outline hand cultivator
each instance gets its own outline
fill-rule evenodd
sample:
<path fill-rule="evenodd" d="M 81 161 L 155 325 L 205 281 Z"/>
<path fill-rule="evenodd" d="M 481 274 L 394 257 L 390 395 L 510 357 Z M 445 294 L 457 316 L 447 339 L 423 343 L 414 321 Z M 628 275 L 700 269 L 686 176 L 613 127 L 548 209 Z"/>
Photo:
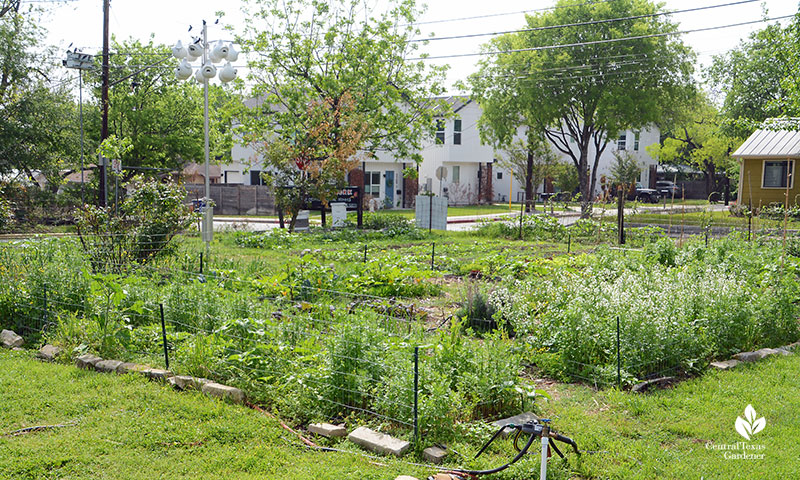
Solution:
<path fill-rule="evenodd" d="M 485 445 L 480 449 L 475 458 L 479 457 L 501 434 L 507 428 L 516 430 L 513 442 L 518 454 L 507 463 L 495 468 L 486 470 L 470 470 L 454 469 L 452 473 L 440 474 L 429 478 L 429 480 L 445 480 L 444 475 L 449 475 L 452 480 L 458 480 L 462 478 L 459 474 L 465 474 L 469 477 L 475 478 L 476 476 L 493 474 L 504 470 L 524 457 L 536 438 L 541 438 L 541 457 L 540 480 L 546 480 L 547 465 L 551 447 L 562 459 L 564 455 L 557 446 L 555 440 L 571 445 L 576 454 L 580 455 L 576 442 L 570 438 L 560 434 L 550 428 L 550 419 L 539 419 L 530 421 L 520 425 L 511 424 L 501 427 Z M 529 435 L 526 443 L 520 449 L 519 440 L 522 435 Z"/>

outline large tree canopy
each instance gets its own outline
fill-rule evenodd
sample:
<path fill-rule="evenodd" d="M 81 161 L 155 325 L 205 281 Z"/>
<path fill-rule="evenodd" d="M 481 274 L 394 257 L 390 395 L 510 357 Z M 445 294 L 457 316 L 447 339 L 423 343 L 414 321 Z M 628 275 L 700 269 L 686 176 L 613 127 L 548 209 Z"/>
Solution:
<path fill-rule="evenodd" d="M 738 163 L 730 157 L 736 147 L 742 143 L 743 139 L 727 134 L 724 125 L 724 119 L 716 108 L 705 95 L 699 94 L 695 102 L 690 105 L 670 124 L 664 125 L 661 143 L 646 147 L 647 151 L 661 163 L 689 165 L 702 170 L 706 177 L 706 191 L 710 193 L 716 190 L 715 178 L 717 173 L 722 172 L 727 176 L 738 175 Z"/>
<path fill-rule="evenodd" d="M 69 82 L 56 82 L 53 72 L 54 59 L 51 53 L 40 46 L 44 32 L 38 25 L 43 11 L 31 7 L 20 12 L 19 2 L 5 1 L 0 3 L 0 174 L 15 172 L 32 178 L 34 172 L 43 172 L 54 186 L 60 183 L 60 171 L 74 167 L 79 157 L 79 142 L 76 104 L 71 99 Z"/>
<path fill-rule="evenodd" d="M 491 53 L 480 65 L 480 71 L 469 78 L 473 92 L 483 106 L 482 128 L 492 130 L 491 136 L 501 143 L 509 142 L 519 125 L 527 126 L 546 136 L 554 148 L 571 158 L 579 177 L 583 216 L 590 213 L 599 160 L 609 140 L 625 129 L 642 129 L 670 115 L 674 105 L 685 102 L 693 90 L 693 53 L 674 34 L 677 26 L 661 13 L 660 7 L 647 0 L 621 0 L 575 4 L 569 0 L 560 0 L 552 11 L 527 16 L 526 31 L 503 35 L 491 41 L 484 48 Z"/>
<path fill-rule="evenodd" d="M 384 150 L 392 152 L 397 159 L 419 161 L 422 140 L 433 135 L 433 116 L 437 106 L 441 115 L 448 107 L 445 102 L 433 98 L 442 94 L 442 69 L 428 67 L 423 61 L 408 61 L 419 45 L 408 41 L 417 33 L 412 24 L 419 11 L 414 0 L 391 1 L 386 11 L 375 13 L 364 0 L 336 0 L 328 2 L 305 0 L 248 0 L 251 22 L 239 42 L 251 56 L 249 81 L 253 83 L 252 94 L 264 101 L 241 120 L 244 140 L 263 152 L 271 144 L 276 142 L 295 147 L 281 149 L 291 157 L 281 158 L 280 164 L 297 165 L 293 172 L 299 177 L 313 171 L 330 182 L 342 184 L 346 173 L 344 159 L 328 163 L 331 157 L 355 149 L 369 154 Z M 318 138 L 319 118 L 325 118 L 325 130 L 330 134 L 325 149 L 312 149 L 315 158 L 290 158 L 295 154 L 310 151 L 296 146 L 309 138 Z M 321 169 L 303 170 L 306 162 L 323 162 L 336 171 L 327 173 Z M 352 125 L 358 125 L 356 138 L 352 134 Z M 311 107 L 316 115 L 308 114 Z"/>
<path fill-rule="evenodd" d="M 792 108 L 789 89 L 796 84 L 796 70 L 797 48 L 793 43 L 793 31 L 797 29 L 796 25 L 785 30 L 779 25 L 773 25 L 753 33 L 737 47 L 726 53 L 715 57 L 713 63 L 706 73 L 708 81 L 722 98 L 721 112 L 727 119 L 726 128 L 731 135 L 746 136 L 753 131 L 760 122 L 769 118 L 778 117 L 797 113 L 798 108 Z"/>
<path fill-rule="evenodd" d="M 168 47 L 154 44 L 152 38 L 147 44 L 134 39 L 118 43 L 114 38 L 112 49 L 116 53 L 110 56 L 109 134 L 130 141 L 133 147 L 122 158 L 123 165 L 178 169 L 190 161 L 202 162 L 204 155 L 203 109 L 203 88 L 192 79 L 184 82 L 176 80 L 173 71 L 176 61 L 170 56 Z M 209 90 L 212 158 L 229 159 L 232 142 L 231 129 L 231 114 L 235 109 L 239 99 L 223 87 L 211 84 Z M 99 143 L 100 131 L 99 117 L 94 116 L 87 133 L 95 143 Z M 101 79 L 98 70 L 89 77 L 96 98 L 100 98 Z"/>

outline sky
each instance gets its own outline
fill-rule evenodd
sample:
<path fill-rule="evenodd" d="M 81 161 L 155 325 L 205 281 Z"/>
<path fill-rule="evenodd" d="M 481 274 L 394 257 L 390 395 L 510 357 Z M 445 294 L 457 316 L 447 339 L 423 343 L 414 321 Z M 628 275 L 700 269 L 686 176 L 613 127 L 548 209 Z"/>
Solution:
<path fill-rule="evenodd" d="M 204 19 L 209 22 L 209 40 L 228 39 L 232 36 L 221 28 L 225 23 L 237 31 L 241 30 L 246 21 L 240 0 L 217 1 L 197 0 L 111 0 L 110 31 L 120 39 L 132 37 L 146 41 L 152 34 L 156 43 L 174 44 L 177 40 L 188 41 L 191 34 L 197 33 Z M 418 20 L 422 35 L 446 36 L 503 31 L 524 27 L 524 11 L 546 8 L 555 4 L 555 0 L 494 0 L 490 2 L 471 0 L 440 0 L 429 2 L 427 10 Z M 695 12 L 677 13 L 672 17 L 682 31 L 741 23 L 762 19 L 765 8 L 770 18 L 791 15 L 798 11 L 798 2 L 794 0 L 665 0 L 665 8 L 674 11 L 700 7 L 743 2 L 738 4 Z M 51 11 L 41 25 L 48 30 L 47 42 L 63 51 L 71 44 L 86 53 L 94 54 L 102 52 L 102 0 L 69 0 L 61 3 L 47 3 Z M 763 28 L 765 23 L 754 24 L 682 35 L 683 40 L 696 50 L 700 66 L 709 65 L 713 55 L 721 54 L 735 47 L 753 31 Z M 432 56 L 475 53 L 491 36 L 432 42 L 422 50 Z M 434 64 L 450 64 L 447 80 L 448 86 L 474 72 L 479 56 L 428 61 Z M 214 25 L 219 10 L 226 12 L 219 25 Z M 244 67 L 245 61 L 241 56 L 236 66 Z M 194 27 L 190 35 L 187 31 L 190 26 Z M 246 69 L 240 67 L 240 75 Z M 379 5 L 384 0 L 376 0 Z"/>

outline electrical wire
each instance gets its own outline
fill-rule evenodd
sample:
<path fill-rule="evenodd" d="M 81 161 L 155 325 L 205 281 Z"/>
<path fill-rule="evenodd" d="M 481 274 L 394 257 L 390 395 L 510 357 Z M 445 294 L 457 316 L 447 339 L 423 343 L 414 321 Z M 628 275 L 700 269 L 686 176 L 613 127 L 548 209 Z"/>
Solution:
<path fill-rule="evenodd" d="M 482 52 L 419 57 L 407 59 L 410 61 L 423 61 L 453 58 L 459 58 L 492 55 L 497 55 L 536 51 L 553 50 L 563 48 L 571 48 L 596 45 L 622 42 L 626 41 L 675 36 L 679 35 L 716 30 L 786 19 L 795 17 L 795 15 L 787 15 L 782 16 L 710 27 L 706 27 L 687 30 L 616 38 L 565 44 L 558 44 L 517 49 L 486 51 Z"/>
<path fill-rule="evenodd" d="M 637 15 L 581 22 L 520 29 L 494 32 L 480 33 L 441 37 L 434 37 L 411 40 L 408 42 L 425 42 L 441 40 L 450 40 L 502 35 L 514 33 L 525 33 L 575 27 L 594 25 L 598 25 L 618 22 L 678 14 L 687 13 L 751 3 L 761 0 L 740 0 L 734 2 L 679 10 L 658 12 L 650 14 Z"/>

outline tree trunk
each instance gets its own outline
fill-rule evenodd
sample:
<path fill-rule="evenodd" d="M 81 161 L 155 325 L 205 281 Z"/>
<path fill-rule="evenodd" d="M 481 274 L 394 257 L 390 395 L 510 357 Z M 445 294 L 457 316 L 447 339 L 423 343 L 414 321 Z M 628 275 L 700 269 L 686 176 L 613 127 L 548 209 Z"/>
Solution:
<path fill-rule="evenodd" d="M 584 219 L 591 217 L 592 207 L 592 199 L 591 184 L 589 176 L 588 163 L 588 147 L 582 145 L 578 166 L 578 174 L 581 199 L 581 218 Z"/>
<path fill-rule="evenodd" d="M 529 213 L 531 210 L 531 202 L 534 198 L 533 185 L 533 156 L 532 152 L 528 151 L 527 158 L 526 172 L 525 179 L 525 211 Z M 535 202 L 534 204 L 534 211 L 535 209 Z"/>

